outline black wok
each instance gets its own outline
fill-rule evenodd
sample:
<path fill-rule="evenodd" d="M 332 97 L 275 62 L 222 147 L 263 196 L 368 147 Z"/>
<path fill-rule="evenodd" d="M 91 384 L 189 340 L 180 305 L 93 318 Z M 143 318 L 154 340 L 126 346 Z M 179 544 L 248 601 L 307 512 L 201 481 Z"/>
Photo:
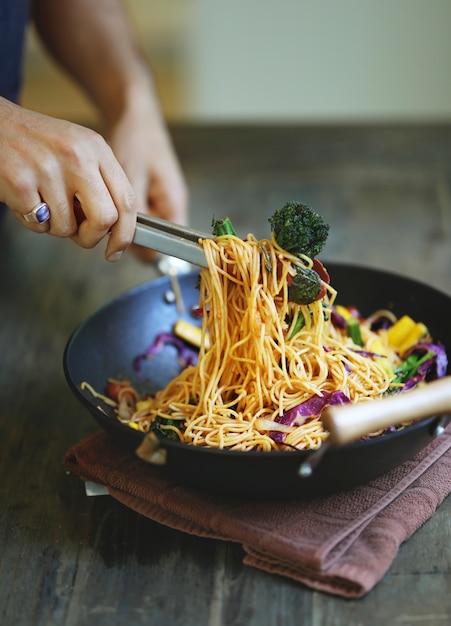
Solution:
<path fill-rule="evenodd" d="M 437 416 L 425 419 L 402 430 L 376 438 L 328 448 L 310 477 L 302 477 L 298 471 L 311 453 L 302 451 L 272 452 L 238 452 L 195 447 L 162 439 L 158 459 L 164 461 L 162 469 L 181 483 L 199 488 L 219 492 L 260 496 L 305 498 L 346 489 L 368 481 L 411 458 L 434 438 L 441 417 Z M 101 308 L 78 327 L 68 341 L 64 355 L 64 371 L 70 387 L 82 404 L 114 439 L 130 451 L 136 451 L 142 442 L 143 434 L 121 424 L 110 409 L 97 400 L 87 391 L 80 391 L 81 382 L 86 381 L 97 390 L 103 393 L 107 378 L 130 378 L 139 390 L 145 389 L 152 393 L 166 385 L 179 371 L 174 348 L 168 346 L 144 366 L 145 383 L 138 377 L 133 367 L 134 358 L 145 350 L 158 332 L 171 330 L 174 323 L 182 317 L 194 323 L 191 310 L 199 301 L 196 286 L 197 271 L 179 278 L 185 309 L 181 315 L 171 297 L 171 283 L 167 277 L 160 278 L 130 291 Z M 420 282 L 388 272 L 343 264 L 327 263 L 332 285 L 338 290 L 338 303 L 357 306 L 364 316 L 386 307 L 399 315 L 406 314 L 427 324 L 433 337 L 442 342 L 451 355 L 451 297 Z M 153 470 L 143 460 L 143 472 Z"/>

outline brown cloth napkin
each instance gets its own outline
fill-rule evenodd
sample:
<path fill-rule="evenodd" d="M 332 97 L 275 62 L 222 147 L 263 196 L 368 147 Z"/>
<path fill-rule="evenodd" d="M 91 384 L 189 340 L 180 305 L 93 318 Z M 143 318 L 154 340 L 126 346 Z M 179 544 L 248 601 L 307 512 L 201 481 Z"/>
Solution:
<path fill-rule="evenodd" d="M 72 447 L 64 457 L 65 466 L 83 479 L 105 485 L 112 496 L 128 507 L 155 521 L 190 534 L 241 543 L 246 553 L 244 563 L 269 572 L 292 578 L 312 588 L 344 597 L 360 597 L 372 589 L 388 570 L 402 542 L 407 540 L 432 514 L 451 490 L 451 424 L 443 436 L 435 440 L 413 459 L 363 486 L 330 496 L 308 501 L 255 501 L 203 492 L 181 486 L 165 476 L 164 471 L 146 464 L 114 443 L 103 431 L 95 433 Z"/>

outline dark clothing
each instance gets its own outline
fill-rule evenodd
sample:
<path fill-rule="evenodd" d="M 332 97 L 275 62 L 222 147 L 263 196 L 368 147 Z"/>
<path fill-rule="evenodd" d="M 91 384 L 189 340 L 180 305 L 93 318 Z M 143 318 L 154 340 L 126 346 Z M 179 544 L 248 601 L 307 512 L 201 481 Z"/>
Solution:
<path fill-rule="evenodd" d="M 12 101 L 17 101 L 20 95 L 20 91 L 22 78 L 22 68 L 25 32 L 29 17 L 30 7 L 31 0 L 0 0 L 0 95 Z"/>

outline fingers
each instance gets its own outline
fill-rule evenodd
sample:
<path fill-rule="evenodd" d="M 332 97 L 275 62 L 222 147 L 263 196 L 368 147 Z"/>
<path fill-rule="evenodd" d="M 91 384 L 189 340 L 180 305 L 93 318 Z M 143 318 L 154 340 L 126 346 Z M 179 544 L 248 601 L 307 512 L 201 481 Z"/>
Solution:
<path fill-rule="evenodd" d="M 85 177 L 79 176 L 78 184 L 66 192 L 64 183 L 55 184 L 55 178 L 50 185 L 41 184 L 40 192 L 30 190 L 24 197 L 28 196 L 33 199 L 15 200 L 13 210 L 16 216 L 24 226 L 36 233 L 46 233 L 57 237 L 70 238 L 82 248 L 93 248 L 109 234 L 105 255 L 108 260 L 113 261 L 118 260 L 132 241 L 136 225 L 136 199 L 132 187 L 117 163 L 112 159 L 105 166 L 104 176 L 100 170 Z"/>
<path fill-rule="evenodd" d="M 159 217 L 182 224 L 187 223 L 187 188 L 177 159 L 167 136 L 159 127 L 155 131 L 154 120 L 136 118 L 135 114 L 127 116 L 116 135 L 115 149 L 117 157 L 103 138 L 92 130 L 25 110 L 0 98 L 0 110 L 7 108 L 7 115 L 0 116 L 0 143 L 4 148 L 0 165 L 0 199 L 10 206 L 23 226 L 33 231 L 71 239 L 81 247 L 91 248 L 107 237 L 105 256 L 110 261 L 117 260 L 132 242 L 136 226 L 136 211 L 149 212 Z M 74 199 L 78 200 L 83 219 L 77 219 L 74 210 Z M 46 203 L 48 211 L 36 208 L 42 203 Z"/>
<path fill-rule="evenodd" d="M 25 213 L 21 211 L 14 211 L 16 218 L 24 225 L 34 232 L 39 233 L 49 232 L 50 226 L 49 222 L 50 216 L 50 211 L 48 205 L 40 200 L 33 208 L 32 210 Z"/>
<path fill-rule="evenodd" d="M 166 219 L 168 219 L 182 225 L 188 224 L 188 203 L 189 201 L 187 185 L 179 163 L 172 149 L 166 155 L 166 159 L 161 161 L 155 172 L 153 183 L 149 190 L 149 204 Z"/>
<path fill-rule="evenodd" d="M 110 140 L 114 151 L 136 193 L 138 210 L 144 213 L 150 213 L 157 217 L 181 224 L 186 224 L 188 220 L 188 191 L 181 167 L 169 135 L 160 117 L 155 115 L 155 108 L 150 102 L 149 106 L 133 108 L 122 116 L 112 130 Z"/>
<path fill-rule="evenodd" d="M 101 165 L 100 172 L 106 189 L 108 189 L 110 200 L 116 209 L 115 214 L 115 220 L 108 227 L 109 237 L 106 249 L 105 256 L 109 261 L 117 261 L 132 242 L 136 227 L 137 202 L 136 195 L 132 187 L 125 174 L 116 161 L 111 161 Z M 79 229 L 79 236 L 82 232 L 84 224 L 82 223 Z M 105 211 L 108 200 L 105 196 Z"/>
<path fill-rule="evenodd" d="M 80 246 L 86 248 L 93 248 L 108 235 L 105 257 L 110 261 L 117 261 L 132 242 L 136 226 L 136 198 L 132 188 L 125 175 L 114 160 L 108 159 L 108 163 L 104 165 L 104 172 L 100 169 L 96 176 L 83 180 L 74 192 L 74 199 L 70 212 L 74 220 L 74 227 L 70 233 L 71 239 Z M 54 234 L 50 228 L 50 234 Z"/>
<path fill-rule="evenodd" d="M 171 154 L 159 154 L 157 159 L 154 155 L 151 164 L 146 163 L 147 169 L 143 171 L 140 180 L 135 181 L 131 173 L 130 178 L 137 193 L 138 199 L 145 212 L 149 212 L 157 217 L 183 225 L 188 223 L 188 193 L 186 184 L 178 162 Z"/>
<path fill-rule="evenodd" d="M 182 225 L 187 223 L 187 193 L 183 178 L 173 176 L 174 172 L 170 168 L 162 171 L 155 167 L 152 174 L 141 165 L 133 169 L 130 178 L 137 196 L 138 210 Z M 133 252 L 141 261 L 149 263 L 155 261 L 160 255 L 155 251 L 133 244 L 131 248 Z M 162 165 L 161 160 L 157 164 Z"/>
<path fill-rule="evenodd" d="M 109 233 L 105 255 L 110 260 L 117 260 L 132 241 L 136 224 L 136 196 L 127 177 L 104 139 L 89 129 L 29 112 L 11 106 L 10 125 L 6 125 L 0 120 L 0 143 L 7 148 L 0 163 L 0 199 L 10 207 L 23 226 L 34 232 L 69 238 L 84 248 L 91 248 L 99 243 Z M 74 211 L 74 199 L 78 199 L 84 218 L 79 224 Z"/>
<path fill-rule="evenodd" d="M 130 183 L 106 142 L 99 135 L 93 135 L 89 147 L 85 147 L 82 157 L 77 153 L 71 168 L 71 189 L 69 195 L 71 223 L 67 224 L 72 240 L 79 245 L 86 248 L 94 247 L 109 233 L 105 255 L 107 259 L 113 261 L 119 258 L 132 241 L 136 225 L 136 198 Z M 76 219 L 73 208 L 73 197 L 78 200 L 84 219 L 81 221 Z M 62 235 L 51 227 L 50 234 Z"/>
<path fill-rule="evenodd" d="M 182 179 L 169 179 L 163 175 L 160 176 L 156 173 L 150 183 L 147 193 L 147 205 L 150 212 L 161 218 L 183 225 L 188 224 L 188 195 Z"/>
<path fill-rule="evenodd" d="M 121 143 L 119 152 L 121 163 L 135 191 L 138 211 L 144 213 L 148 213 L 157 217 L 180 224 L 187 224 L 187 211 L 188 197 L 187 188 L 179 166 L 175 158 L 168 158 L 168 148 L 160 146 L 156 152 L 149 149 L 149 142 L 143 147 L 141 141 L 132 145 L 126 142 Z M 143 262 L 153 262 L 160 256 L 157 252 L 132 244 L 131 248 L 134 254 Z"/>

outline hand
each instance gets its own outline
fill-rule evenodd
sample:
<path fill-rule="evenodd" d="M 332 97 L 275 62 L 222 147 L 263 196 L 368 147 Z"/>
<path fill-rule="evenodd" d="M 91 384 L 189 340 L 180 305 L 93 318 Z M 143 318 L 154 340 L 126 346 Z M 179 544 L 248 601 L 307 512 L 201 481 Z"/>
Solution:
<path fill-rule="evenodd" d="M 0 162 L 0 200 L 7 204 L 25 227 L 39 233 L 46 232 L 57 237 L 69 237 L 82 248 L 93 248 L 109 233 L 105 254 L 106 258 L 111 261 L 117 260 L 132 241 L 136 225 L 137 199 L 129 180 L 108 145 L 100 135 L 91 130 L 78 125 L 29 111 L 0 98 L 0 144 L 2 148 L 2 158 Z M 51 214 L 50 221 L 41 224 L 25 222 L 23 217 L 42 201 L 48 204 Z M 78 199 L 86 219 L 78 226 L 73 208 L 74 198 Z"/>
<path fill-rule="evenodd" d="M 188 224 L 188 193 L 186 184 L 166 127 L 151 101 L 147 105 L 124 113 L 113 127 L 110 136 L 110 142 L 115 154 L 125 171 L 136 193 L 138 211 L 180 224 Z M 154 260 L 155 252 L 133 245 L 134 252 L 143 260 Z"/>

